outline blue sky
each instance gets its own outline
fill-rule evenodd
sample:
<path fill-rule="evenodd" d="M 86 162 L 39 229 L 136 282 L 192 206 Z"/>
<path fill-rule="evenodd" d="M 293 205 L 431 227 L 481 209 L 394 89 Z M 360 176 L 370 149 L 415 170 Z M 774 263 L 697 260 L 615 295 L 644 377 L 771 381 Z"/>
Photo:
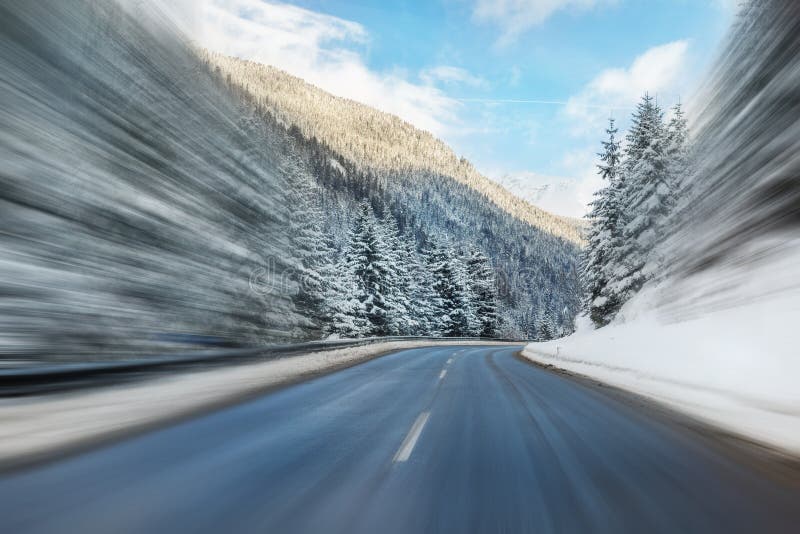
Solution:
<path fill-rule="evenodd" d="M 439 136 L 491 178 L 515 177 L 519 192 L 549 184 L 550 190 L 533 198 L 545 208 L 568 215 L 580 215 L 599 182 L 594 175 L 593 164 L 607 116 L 614 114 L 625 128 L 630 110 L 643 90 L 657 94 L 660 102 L 669 107 L 680 98 L 691 109 L 692 95 L 735 14 L 735 0 L 299 0 L 289 3 L 265 2 L 261 0 L 204 0 L 193 35 L 203 45 L 227 53 L 275 65 L 336 94 L 354 99 L 395 114 Z"/>

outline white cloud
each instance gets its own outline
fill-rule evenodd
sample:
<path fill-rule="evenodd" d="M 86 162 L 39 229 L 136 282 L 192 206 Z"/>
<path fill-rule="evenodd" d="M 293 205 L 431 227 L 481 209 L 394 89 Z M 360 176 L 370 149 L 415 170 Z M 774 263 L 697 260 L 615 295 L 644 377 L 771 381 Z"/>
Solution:
<path fill-rule="evenodd" d="M 464 85 L 477 88 L 488 88 L 489 84 L 486 80 L 472 74 L 465 69 L 453 66 L 443 65 L 438 66 L 423 70 L 420 74 L 420 78 L 427 84 L 432 85 L 438 83 L 454 85 Z"/>
<path fill-rule="evenodd" d="M 576 201 L 583 207 L 585 213 L 588 209 L 588 204 L 592 201 L 595 192 L 605 185 L 597 170 L 598 159 L 596 153 L 596 145 L 589 145 L 581 149 L 574 149 L 569 151 L 564 154 L 562 163 L 564 168 L 570 175 L 575 177 L 575 189 L 574 189 Z"/>
<path fill-rule="evenodd" d="M 476 22 L 493 24 L 499 27 L 501 31 L 501 35 L 498 41 L 498 45 L 503 46 L 511 43 L 520 35 L 526 31 L 542 23 L 557 11 L 566 9 L 581 10 L 587 10 L 599 4 L 612 2 L 616 0 L 476 0 L 473 10 L 473 18 Z"/>
<path fill-rule="evenodd" d="M 275 66 L 295 75 L 336 95 L 352 99 L 399 116 L 409 122 L 438 136 L 445 136 L 458 122 L 457 112 L 462 104 L 446 95 L 434 85 L 412 83 L 402 71 L 376 72 L 367 66 L 360 51 L 369 41 L 369 34 L 363 26 L 355 22 L 289 5 L 258 0 L 202 0 L 197 20 L 193 21 L 191 33 L 193 39 L 200 45 L 219 52 Z"/>
<path fill-rule="evenodd" d="M 688 41 L 680 40 L 652 48 L 637 57 L 629 68 L 613 68 L 602 71 L 584 87 L 582 91 L 568 99 L 564 114 L 570 119 L 573 133 L 580 134 L 600 132 L 610 113 L 619 116 L 620 109 L 626 116 L 642 95 L 646 92 L 669 101 L 676 100 L 680 90 L 686 86 Z"/>

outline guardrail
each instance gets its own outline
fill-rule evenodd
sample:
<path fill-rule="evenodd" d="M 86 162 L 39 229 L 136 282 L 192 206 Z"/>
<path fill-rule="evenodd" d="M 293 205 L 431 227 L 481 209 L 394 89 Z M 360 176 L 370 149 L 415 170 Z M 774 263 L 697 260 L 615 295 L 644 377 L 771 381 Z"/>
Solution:
<path fill-rule="evenodd" d="M 102 385 L 139 378 L 157 371 L 169 371 L 200 366 L 224 365 L 276 359 L 294 355 L 394 341 L 519 341 L 503 339 L 393 336 L 338 340 L 327 340 L 237 348 L 192 351 L 116 361 L 48 364 L 36 364 L 0 369 L 0 397 L 20 396 Z"/>

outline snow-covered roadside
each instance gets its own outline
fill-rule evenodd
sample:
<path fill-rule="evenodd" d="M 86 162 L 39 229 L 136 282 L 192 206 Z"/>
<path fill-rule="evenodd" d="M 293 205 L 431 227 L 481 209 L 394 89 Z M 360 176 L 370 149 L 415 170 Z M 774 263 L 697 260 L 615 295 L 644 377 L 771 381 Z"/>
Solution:
<path fill-rule="evenodd" d="M 793 455 L 800 455 L 800 356 L 800 346 L 796 329 L 800 323 L 800 299 L 790 291 L 781 297 L 748 302 L 745 306 L 710 311 L 700 316 L 678 322 L 667 323 L 657 318 L 656 312 L 640 314 L 623 324 L 614 324 L 598 330 L 581 330 L 569 337 L 548 342 L 529 344 L 523 353 L 529 359 L 597 379 L 604 382 L 651 398 L 704 421 Z"/>
<path fill-rule="evenodd" d="M 439 343 L 427 341 L 397 341 L 314 353 L 264 362 L 175 375 L 128 385 L 76 393 L 17 399 L 3 399 L 0 403 L 0 465 L 11 466 L 24 462 L 48 457 L 63 450 L 124 434 L 230 402 L 247 395 L 313 375 L 362 362 L 391 351 L 434 345 Z M 440 344 L 451 345 L 486 344 L 482 342 L 448 342 Z"/>

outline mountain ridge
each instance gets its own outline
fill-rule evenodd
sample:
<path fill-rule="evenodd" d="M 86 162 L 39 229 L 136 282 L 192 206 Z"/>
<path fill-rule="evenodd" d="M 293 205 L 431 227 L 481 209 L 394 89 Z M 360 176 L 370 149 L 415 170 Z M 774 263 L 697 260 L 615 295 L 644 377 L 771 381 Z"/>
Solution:
<path fill-rule="evenodd" d="M 236 84 L 274 115 L 277 121 L 287 127 L 296 126 L 306 138 L 315 138 L 329 146 L 360 169 L 396 172 L 400 170 L 431 172 L 446 176 L 475 190 L 508 214 L 546 232 L 579 246 L 583 244 L 582 223 L 579 219 L 557 215 L 538 207 L 515 195 L 500 184 L 481 174 L 466 158 L 457 156 L 447 144 L 429 132 L 416 127 L 399 117 L 348 98 L 336 96 L 300 78 L 275 67 L 206 50 L 199 50 L 201 57 L 231 83 Z M 354 132 L 348 139 L 342 136 L 342 131 Z"/>

